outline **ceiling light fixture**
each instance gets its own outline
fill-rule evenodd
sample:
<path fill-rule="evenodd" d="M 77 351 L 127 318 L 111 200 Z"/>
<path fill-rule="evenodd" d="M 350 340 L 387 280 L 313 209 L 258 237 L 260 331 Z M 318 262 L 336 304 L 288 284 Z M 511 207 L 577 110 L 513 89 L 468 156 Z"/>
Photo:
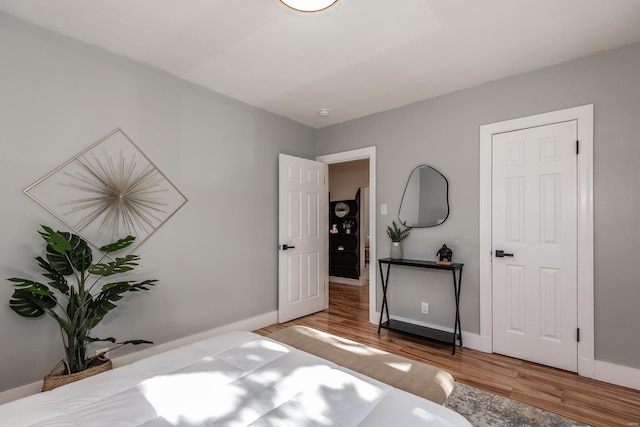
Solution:
<path fill-rule="evenodd" d="M 323 108 L 318 111 L 318 112 L 321 117 L 326 117 L 330 114 L 331 110 L 327 108 Z"/>
<path fill-rule="evenodd" d="M 297 11 L 304 12 L 316 12 L 324 10 L 329 8 L 335 4 L 339 0 L 278 0 L 282 3 L 288 7 Z"/>

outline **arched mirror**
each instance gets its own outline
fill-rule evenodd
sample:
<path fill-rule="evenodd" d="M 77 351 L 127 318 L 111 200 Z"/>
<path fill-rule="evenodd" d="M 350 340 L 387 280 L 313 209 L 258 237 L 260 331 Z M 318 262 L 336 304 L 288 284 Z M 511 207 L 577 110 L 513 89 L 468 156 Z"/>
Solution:
<path fill-rule="evenodd" d="M 447 218 L 449 214 L 448 189 L 448 181 L 440 172 L 430 166 L 422 165 L 415 168 L 412 172 L 408 180 L 402 199 L 398 216 L 400 221 L 408 227 L 416 228 L 437 226 L 443 223 Z"/>

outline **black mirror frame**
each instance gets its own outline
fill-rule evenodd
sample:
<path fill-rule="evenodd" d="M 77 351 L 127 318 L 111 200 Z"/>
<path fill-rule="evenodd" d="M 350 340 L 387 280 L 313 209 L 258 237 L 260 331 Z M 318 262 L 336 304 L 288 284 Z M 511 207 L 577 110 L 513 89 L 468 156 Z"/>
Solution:
<path fill-rule="evenodd" d="M 398 219 L 402 224 L 402 220 L 400 217 L 400 213 L 402 206 L 411 177 L 414 172 L 420 168 L 427 167 L 438 173 L 444 180 L 446 184 L 446 196 L 447 214 L 443 220 L 443 221 L 437 224 L 429 225 L 419 225 L 415 226 L 405 225 L 411 228 L 428 228 L 438 226 L 444 223 L 448 218 L 450 214 L 449 191 L 449 183 L 446 177 L 439 171 L 431 166 L 427 165 L 418 165 L 410 173 L 405 186 L 402 197 L 398 212 Z"/>

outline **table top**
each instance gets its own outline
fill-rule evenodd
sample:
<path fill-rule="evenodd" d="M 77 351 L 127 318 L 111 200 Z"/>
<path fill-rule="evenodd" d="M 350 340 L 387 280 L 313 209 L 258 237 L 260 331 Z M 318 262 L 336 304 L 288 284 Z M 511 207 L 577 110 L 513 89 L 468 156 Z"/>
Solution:
<path fill-rule="evenodd" d="M 400 265 L 417 267 L 434 269 L 449 270 L 461 270 L 464 264 L 462 263 L 454 263 L 450 265 L 443 264 L 439 264 L 435 261 L 426 260 L 400 259 L 382 258 L 378 260 L 380 264 Z"/>

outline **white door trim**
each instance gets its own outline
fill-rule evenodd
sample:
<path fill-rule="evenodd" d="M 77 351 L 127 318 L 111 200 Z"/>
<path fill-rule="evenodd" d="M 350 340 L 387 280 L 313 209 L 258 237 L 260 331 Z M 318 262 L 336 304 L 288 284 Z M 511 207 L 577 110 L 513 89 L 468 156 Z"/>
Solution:
<path fill-rule="evenodd" d="M 369 315 L 370 323 L 377 324 L 379 315 L 376 311 L 377 294 L 376 277 L 376 268 L 377 262 L 376 251 L 377 247 L 376 242 L 376 193 L 376 147 L 372 146 L 338 153 L 319 156 L 315 160 L 328 164 L 339 163 L 350 161 L 365 159 L 369 159 L 369 208 L 370 216 L 369 225 L 370 257 L 369 280 Z"/>
<path fill-rule="evenodd" d="M 480 334 L 482 338 L 482 351 L 492 352 L 492 287 L 491 283 L 492 259 L 491 224 L 491 192 L 492 136 L 496 134 L 577 119 L 579 147 L 577 171 L 578 175 L 578 324 L 580 330 L 580 341 L 578 345 L 578 373 L 582 376 L 594 378 L 595 374 L 594 363 L 594 294 L 593 197 L 593 104 L 577 107 L 480 126 L 480 160 L 479 241 L 480 293 Z"/>

